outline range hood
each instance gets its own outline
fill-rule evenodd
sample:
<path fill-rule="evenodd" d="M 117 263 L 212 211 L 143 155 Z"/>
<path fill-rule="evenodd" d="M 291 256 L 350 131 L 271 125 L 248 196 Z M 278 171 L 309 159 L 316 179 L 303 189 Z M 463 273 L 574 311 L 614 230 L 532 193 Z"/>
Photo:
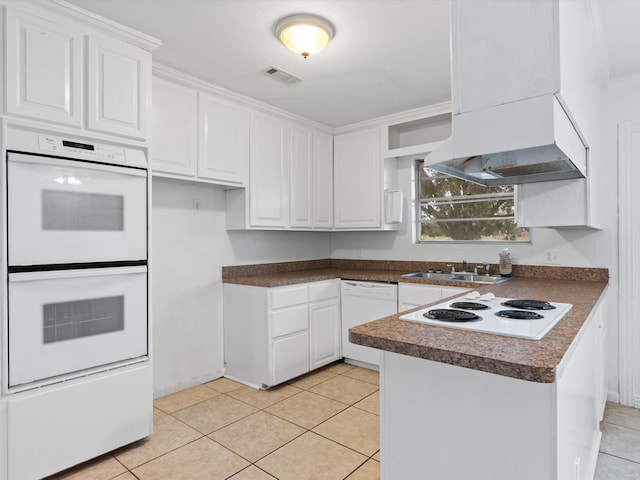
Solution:
<path fill-rule="evenodd" d="M 505 8 L 505 2 L 452 0 L 452 102 L 453 106 L 452 135 L 437 149 L 425 157 L 425 167 L 485 185 L 504 185 L 584 178 L 587 173 L 588 145 L 560 93 L 559 6 L 557 1 L 522 0 L 509 3 L 509 9 Z M 505 77 L 509 83 L 500 83 Z"/>

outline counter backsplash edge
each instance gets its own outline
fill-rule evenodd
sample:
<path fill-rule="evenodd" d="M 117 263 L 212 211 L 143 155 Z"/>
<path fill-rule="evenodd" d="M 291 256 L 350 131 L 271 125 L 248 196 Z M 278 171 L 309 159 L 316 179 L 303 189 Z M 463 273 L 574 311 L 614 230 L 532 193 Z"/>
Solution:
<path fill-rule="evenodd" d="M 430 262 L 385 260 L 343 259 L 319 259 L 317 260 L 310 260 L 231 266 L 222 266 L 222 279 L 260 275 L 265 275 L 299 271 L 326 269 L 392 271 L 400 274 L 413 272 L 426 271 L 430 269 L 446 271 L 450 269 L 446 264 L 453 263 L 460 269 L 459 262 Z M 609 272 L 607 268 L 574 267 L 537 265 L 513 265 L 513 276 L 523 278 L 538 278 L 568 280 L 608 282 Z M 491 272 L 495 275 L 498 271 L 498 264 L 491 264 Z"/>

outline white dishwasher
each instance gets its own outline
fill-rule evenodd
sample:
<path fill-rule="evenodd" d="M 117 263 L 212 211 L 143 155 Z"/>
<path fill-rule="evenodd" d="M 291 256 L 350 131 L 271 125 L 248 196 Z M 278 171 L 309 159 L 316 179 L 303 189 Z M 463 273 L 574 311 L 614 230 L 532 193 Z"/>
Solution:
<path fill-rule="evenodd" d="M 397 284 L 391 283 L 342 280 L 341 285 L 342 344 L 342 352 L 346 362 L 358 364 L 364 363 L 370 366 L 380 366 L 381 350 L 354 344 L 349 342 L 349 328 L 397 313 Z"/>

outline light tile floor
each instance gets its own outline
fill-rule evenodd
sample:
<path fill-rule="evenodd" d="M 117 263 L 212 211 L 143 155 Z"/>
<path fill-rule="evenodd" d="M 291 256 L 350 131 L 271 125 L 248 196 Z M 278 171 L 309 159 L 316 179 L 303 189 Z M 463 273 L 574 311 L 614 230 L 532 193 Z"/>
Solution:
<path fill-rule="evenodd" d="M 640 480 L 640 410 L 611 403 L 607 403 L 604 418 L 601 424 L 602 438 L 596 471 L 595 480 Z"/>
<path fill-rule="evenodd" d="M 53 476 L 48 479 L 103 480 L 180 480 L 274 480 L 379 480 L 379 381 L 377 372 L 342 363 L 336 363 L 268 391 L 259 391 L 223 378 L 158 399 L 154 403 L 154 432 L 150 437 Z"/>
<path fill-rule="evenodd" d="M 154 403 L 154 433 L 148 438 L 53 476 L 48 480 L 168 480 L 226 480 L 380 480 L 379 429 L 379 381 L 377 372 L 342 363 L 337 363 L 267 391 L 259 391 L 223 378 L 158 399 Z M 640 480 L 640 410 L 608 402 L 601 428 L 603 433 L 595 480 Z"/>

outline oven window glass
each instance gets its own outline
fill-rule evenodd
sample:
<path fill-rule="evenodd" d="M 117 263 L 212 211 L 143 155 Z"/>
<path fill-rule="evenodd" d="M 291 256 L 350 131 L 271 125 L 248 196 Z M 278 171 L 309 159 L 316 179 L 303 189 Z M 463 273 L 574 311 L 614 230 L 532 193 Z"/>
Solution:
<path fill-rule="evenodd" d="M 124 223 L 124 197 L 120 195 L 113 195 L 47 190 L 42 190 L 42 224 L 43 230 L 99 231 L 123 231 Z"/>
<path fill-rule="evenodd" d="M 44 344 L 120 331 L 124 329 L 124 296 L 108 297 L 47 304 L 43 305 L 43 340 Z"/>

